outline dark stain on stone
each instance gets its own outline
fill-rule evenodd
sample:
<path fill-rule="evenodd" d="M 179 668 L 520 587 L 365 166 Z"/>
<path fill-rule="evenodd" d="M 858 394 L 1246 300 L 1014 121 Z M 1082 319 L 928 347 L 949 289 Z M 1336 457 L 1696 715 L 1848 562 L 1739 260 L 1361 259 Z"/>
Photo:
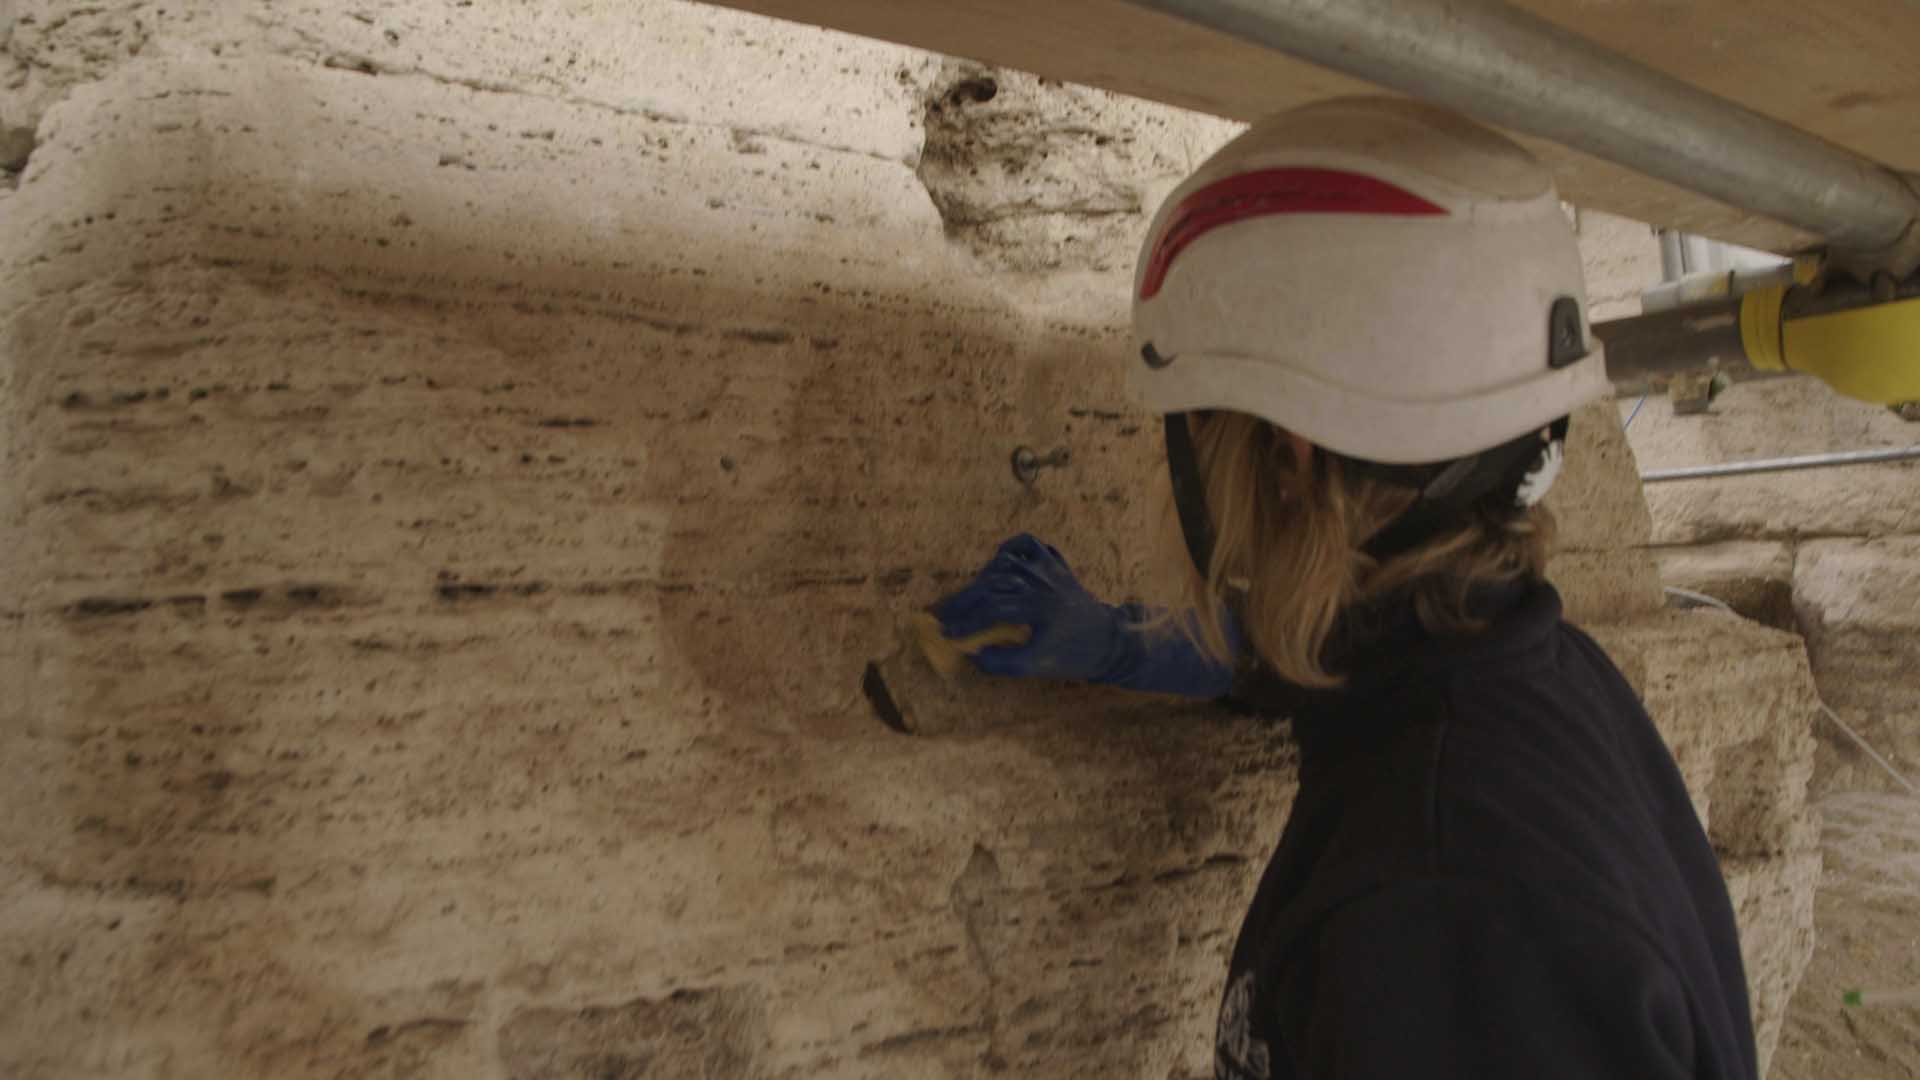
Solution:
<path fill-rule="evenodd" d="M 285 592 L 287 599 L 295 605 L 310 607 L 337 607 L 344 603 L 346 598 L 342 590 L 334 586 L 319 584 L 308 584 L 288 587 Z"/>
<path fill-rule="evenodd" d="M 346 54 L 331 54 L 322 61 L 324 67 L 353 72 L 369 76 L 379 75 L 379 68 L 371 58 Z"/>
<path fill-rule="evenodd" d="M 531 597 L 548 592 L 549 586 L 544 582 L 530 582 L 510 584 L 478 583 L 459 583 L 447 582 L 435 586 L 435 594 L 441 601 L 449 603 L 483 599 L 502 595 L 509 596 Z"/>
<path fill-rule="evenodd" d="M 955 84 L 947 95 L 948 101 L 955 104 L 983 104 L 991 101 L 997 96 L 999 89 L 997 80 L 988 76 L 978 76 L 965 79 Z"/>
<path fill-rule="evenodd" d="M 1838 95 L 1828 101 L 1828 107 L 1838 110 L 1845 110 L 1881 104 L 1888 100 L 1885 95 L 1864 91 L 1853 91 Z"/>
<path fill-rule="evenodd" d="M 13 186 L 30 161 L 31 155 L 37 147 L 37 128 L 25 125 L 0 125 L 0 173 L 4 174 L 8 186 Z"/>
<path fill-rule="evenodd" d="M 862 1048 L 859 1056 L 893 1053 L 928 1043 L 983 1036 L 987 1034 L 987 1026 L 980 1024 L 966 1024 L 916 1029 L 883 1038 Z"/>
<path fill-rule="evenodd" d="M 445 1017 L 423 1017 L 389 1025 L 384 1024 L 371 1029 L 366 1037 L 368 1047 L 375 1047 L 417 1031 L 456 1032 L 468 1026 L 470 1021 L 461 1018 Z"/>
<path fill-rule="evenodd" d="M 764 992 L 751 985 L 676 990 L 667 996 L 601 1006 L 524 1008 L 514 1013 L 498 1031 L 498 1047 L 504 1080 L 542 1080 L 560 1076 L 611 1080 L 638 1080 L 642 1077 L 695 1076 L 726 1077 L 730 1080 L 759 1080 L 767 1075 L 767 1053 L 771 1043 Z"/>
<path fill-rule="evenodd" d="M 1220 853 L 1206 857 L 1197 864 L 1156 873 L 1151 880 L 1157 884 L 1167 884 L 1186 879 L 1202 873 L 1241 866 L 1247 862 L 1246 856 L 1235 853 Z"/>
<path fill-rule="evenodd" d="M 912 734 L 902 711 L 892 695 L 878 664 L 870 662 L 865 666 L 861 682 L 861 689 L 879 719 L 887 728 L 901 734 Z"/>
<path fill-rule="evenodd" d="M 778 328 L 742 328 L 726 332 L 727 339 L 756 344 L 774 345 L 790 343 L 794 338 L 793 332 Z"/>
<path fill-rule="evenodd" d="M 134 614 L 152 608 L 152 600 L 134 597 L 101 597 L 85 597 L 69 606 L 68 612 L 70 616 L 78 618 L 93 618 Z"/>

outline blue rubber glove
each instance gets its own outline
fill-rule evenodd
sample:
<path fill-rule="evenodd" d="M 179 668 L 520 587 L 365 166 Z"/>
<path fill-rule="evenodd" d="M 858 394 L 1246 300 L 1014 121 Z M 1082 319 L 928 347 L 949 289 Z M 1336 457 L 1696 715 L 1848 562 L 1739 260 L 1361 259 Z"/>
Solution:
<path fill-rule="evenodd" d="M 1233 670 L 1209 660 L 1192 641 L 1175 632 L 1146 633 L 1140 627 L 1155 615 L 1138 605 L 1109 606 L 1082 588 L 1058 550 L 1024 533 L 1005 542 L 970 586 L 943 600 L 932 609 L 948 638 L 964 638 L 1001 624 L 1028 626 L 1033 636 L 1025 645 L 985 648 L 973 657 L 976 668 L 988 674 L 1077 680 L 1138 690 L 1202 698 L 1223 697 L 1233 685 Z"/>

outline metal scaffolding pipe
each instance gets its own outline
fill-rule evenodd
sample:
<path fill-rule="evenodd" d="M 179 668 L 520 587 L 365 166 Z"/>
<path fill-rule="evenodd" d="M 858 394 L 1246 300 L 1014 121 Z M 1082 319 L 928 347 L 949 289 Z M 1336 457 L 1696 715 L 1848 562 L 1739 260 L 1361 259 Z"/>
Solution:
<path fill-rule="evenodd" d="M 1744 347 L 1740 324 L 1741 297 L 1736 296 L 1691 306 L 1592 324 L 1593 334 L 1604 344 L 1607 372 L 1617 386 L 1639 386 L 1650 377 L 1665 377 L 1684 372 L 1702 370 L 1750 369 Z"/>
<path fill-rule="evenodd" d="M 1726 280 L 1728 295 L 1679 307 L 1651 310 L 1641 315 L 1592 324 L 1594 335 L 1605 345 L 1607 371 L 1617 388 L 1639 392 L 1648 381 L 1690 371 L 1724 371 L 1743 377 L 1798 374 L 1790 370 L 1754 372 L 1741 326 L 1746 289 L 1768 284 L 1765 273 L 1741 279 L 1736 273 Z M 1873 286 L 1845 280 L 1826 281 L 1817 286 L 1794 286 L 1783 296 L 1776 321 L 1781 325 L 1894 302 L 1920 299 L 1920 274 L 1906 280 Z M 1914 363 L 1905 358 L 1913 347 L 1892 345 L 1886 363 Z"/>
<path fill-rule="evenodd" d="M 1667 469 L 1647 471 L 1641 475 L 1642 483 L 1650 483 L 1791 471 L 1838 466 L 1920 460 L 1920 445 L 1901 448 L 1840 452 Z"/>
<path fill-rule="evenodd" d="M 1512 130 L 1548 139 L 1740 208 L 1816 233 L 1838 248 L 1869 254 L 1897 247 L 1920 217 L 1920 194 L 1887 167 L 1593 44 L 1545 20 L 1494 0 L 1129 0 L 1135 4 L 1461 112 Z"/>

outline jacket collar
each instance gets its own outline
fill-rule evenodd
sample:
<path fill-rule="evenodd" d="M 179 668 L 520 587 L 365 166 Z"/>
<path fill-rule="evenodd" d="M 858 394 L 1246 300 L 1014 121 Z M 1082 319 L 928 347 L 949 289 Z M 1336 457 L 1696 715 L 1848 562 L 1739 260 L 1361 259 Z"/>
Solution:
<path fill-rule="evenodd" d="M 1420 623 L 1410 595 L 1399 592 L 1347 610 L 1336 624 L 1325 653 L 1329 668 L 1346 676 L 1342 687 L 1312 690 L 1285 680 L 1261 662 L 1246 666 L 1236 682 L 1232 700 L 1249 711 L 1273 718 L 1291 718 L 1301 734 L 1329 719 L 1336 723 L 1380 708 L 1402 692 L 1428 685 L 1457 669 L 1511 659 L 1547 644 L 1563 613 L 1559 593 L 1544 580 L 1524 580 L 1475 590 L 1468 598 L 1468 612 L 1488 625 L 1477 633 L 1442 636 L 1430 635 Z"/>

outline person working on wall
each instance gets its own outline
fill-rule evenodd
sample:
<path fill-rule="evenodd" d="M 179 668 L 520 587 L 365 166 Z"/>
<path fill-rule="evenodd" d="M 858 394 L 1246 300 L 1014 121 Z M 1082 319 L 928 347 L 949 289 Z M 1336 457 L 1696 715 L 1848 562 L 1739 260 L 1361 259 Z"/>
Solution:
<path fill-rule="evenodd" d="M 1542 579 L 1552 522 L 1538 502 L 1558 470 L 1570 412 L 1610 389 L 1587 324 L 1580 256 L 1548 174 L 1517 144 L 1452 114 L 1400 100 L 1347 99 L 1301 108 L 1257 125 L 1219 151 L 1171 195 L 1153 223 L 1135 277 L 1133 391 L 1164 420 L 1174 498 L 1192 562 L 1192 613 L 1174 616 L 1100 602 L 1078 585 L 1060 551 L 1028 535 L 1005 542 L 974 582 L 933 609 L 950 639 L 1009 623 L 1031 628 L 1026 645 L 982 649 L 973 660 L 986 673 L 1079 679 L 1140 690 L 1238 700 L 1266 715 L 1289 717 L 1302 752 L 1299 793 L 1232 952 L 1215 1047 L 1219 1078 L 1470 1077 L 1755 1078 L 1748 994 L 1728 891 L 1673 759 L 1621 674 L 1589 637 L 1562 620 L 1558 593 Z"/>

